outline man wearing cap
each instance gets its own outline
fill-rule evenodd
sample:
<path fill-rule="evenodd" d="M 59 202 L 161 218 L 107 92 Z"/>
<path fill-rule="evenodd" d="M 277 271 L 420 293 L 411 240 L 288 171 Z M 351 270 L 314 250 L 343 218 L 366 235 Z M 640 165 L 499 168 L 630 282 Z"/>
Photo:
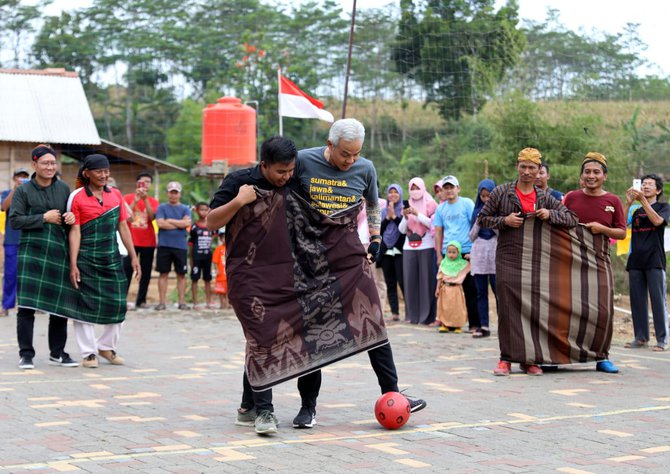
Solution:
<path fill-rule="evenodd" d="M 584 185 L 582 189 L 569 192 L 565 197 L 564 202 L 565 206 L 576 214 L 580 222 L 594 234 L 601 234 L 612 239 L 623 239 L 626 235 L 626 218 L 621 200 L 615 195 L 604 190 L 604 183 L 607 179 L 607 159 L 603 154 L 596 152 L 588 152 L 582 161 L 580 179 Z M 607 359 L 597 361 L 596 370 L 608 373 L 616 373 L 620 370 Z M 612 321 L 610 318 L 608 334 L 611 340 L 611 329 Z"/>
<path fill-rule="evenodd" d="M 460 243 L 463 257 L 468 261 L 472 243 L 469 237 L 470 221 L 474 208 L 474 203 L 471 199 L 459 196 L 460 188 L 458 179 L 454 176 L 448 175 L 441 181 L 442 189 L 441 196 L 444 201 L 438 206 L 433 219 L 433 223 L 435 230 L 435 245 L 438 269 L 446 253 L 447 243 L 454 240 Z M 480 329 L 480 324 L 477 306 L 477 294 L 473 276 L 469 272 L 462 284 L 466 303 L 470 332 Z"/>
<path fill-rule="evenodd" d="M 117 230 L 128 253 L 132 266 L 139 279 L 141 271 L 127 223 L 128 213 L 127 207 L 119 190 L 106 186 L 109 175 L 109 161 L 105 155 L 93 154 L 85 157 L 78 174 L 76 190 L 68 198 L 68 210 L 74 214 L 76 220 L 69 231 L 70 267 L 70 281 L 79 294 L 79 303 L 77 311 L 70 315 L 83 360 L 83 366 L 87 368 L 98 368 L 98 355 L 113 365 L 123 365 L 124 361 L 116 352 L 122 323 L 125 319 L 127 282 L 117 244 Z M 104 329 L 100 337 L 96 339 L 95 324 L 103 325 Z"/>
<path fill-rule="evenodd" d="M 16 302 L 17 270 L 17 260 L 19 243 L 21 232 L 12 228 L 7 218 L 5 222 L 4 239 L 3 243 L 4 247 L 4 268 L 2 302 L 2 311 L 0 315 L 4 316 L 8 316 L 8 311 L 15 306 Z M 3 191 L 1 197 L 1 210 L 8 215 L 14 193 L 18 186 L 29 180 L 29 172 L 24 168 L 17 168 L 12 177 L 14 185 L 11 189 Z"/>
<path fill-rule="evenodd" d="M 34 368 L 33 330 L 36 309 L 50 314 L 48 334 L 50 353 L 49 364 L 70 367 L 79 366 L 65 351 L 67 336 L 67 319 L 61 316 L 67 315 L 70 309 L 77 304 L 77 296 L 69 282 L 67 235 L 64 225 L 72 225 L 75 219 L 71 212 L 65 212 L 70 189 L 67 185 L 56 178 L 57 164 L 56 153 L 49 145 L 40 145 L 32 150 L 32 167 L 34 171 L 32 178 L 15 189 L 11 203 L 9 218 L 11 227 L 21 232 L 18 255 L 17 314 L 17 336 L 20 356 L 19 367 L 24 370 Z"/>
<path fill-rule="evenodd" d="M 535 186 L 535 182 L 541 163 L 541 154 L 536 148 L 525 148 L 519 152 L 517 159 L 518 180 L 497 186 L 491 193 L 490 197 L 480 213 L 477 222 L 481 227 L 499 230 L 498 253 L 504 250 L 506 232 L 513 232 L 523 226 L 526 218 L 532 217 L 546 221 L 553 225 L 567 227 L 577 226 L 577 217 L 552 196 Z M 522 329 L 513 326 L 514 315 L 510 313 L 510 309 L 501 303 L 499 307 L 498 324 L 499 343 L 501 355 L 498 365 L 494 371 L 494 375 L 503 376 L 509 375 L 511 370 L 511 346 L 515 343 L 514 334 Z M 506 269 L 501 267 L 497 261 L 496 269 L 498 293 L 500 297 L 501 288 L 508 284 L 505 280 Z M 529 375 L 542 375 L 542 370 L 538 365 L 522 363 L 521 369 Z"/>
<path fill-rule="evenodd" d="M 167 184 L 168 202 L 159 205 L 156 214 L 156 220 L 159 230 L 156 263 L 156 269 L 160 274 L 158 282 L 159 298 L 159 303 L 154 309 L 158 311 L 166 309 L 167 297 L 168 275 L 173 265 L 177 275 L 178 307 L 181 310 L 189 309 L 185 303 L 185 298 L 188 251 L 187 229 L 191 224 L 191 213 L 190 208 L 180 202 L 182 187 L 179 182 L 173 181 Z"/>

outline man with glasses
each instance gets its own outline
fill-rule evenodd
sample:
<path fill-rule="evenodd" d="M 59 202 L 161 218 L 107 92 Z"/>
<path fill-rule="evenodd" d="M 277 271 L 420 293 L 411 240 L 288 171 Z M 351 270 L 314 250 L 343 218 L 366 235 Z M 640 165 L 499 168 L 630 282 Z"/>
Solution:
<path fill-rule="evenodd" d="M 69 283 L 69 269 L 67 235 L 64 225 L 72 225 L 75 220 L 72 212 L 65 212 L 70 191 L 68 186 L 56 177 L 57 168 L 56 153 L 49 145 L 39 145 L 32 152 L 32 166 L 35 172 L 31 179 L 17 188 L 13 197 L 9 218 L 12 227 L 22 232 L 19 244 L 18 265 L 18 289 L 17 336 L 20 352 L 19 368 L 26 370 L 34 368 L 33 359 L 35 355 L 33 344 L 34 316 L 37 309 L 50 314 L 48 335 L 50 351 L 49 364 L 70 367 L 79 366 L 65 351 L 67 336 L 67 319 L 59 315 L 68 314 L 68 309 L 77 303 L 77 295 Z"/>

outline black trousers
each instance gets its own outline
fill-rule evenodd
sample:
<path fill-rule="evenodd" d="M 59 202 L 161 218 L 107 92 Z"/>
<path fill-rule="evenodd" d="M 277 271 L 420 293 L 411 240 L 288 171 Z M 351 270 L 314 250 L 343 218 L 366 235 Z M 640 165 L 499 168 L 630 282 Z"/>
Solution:
<path fill-rule="evenodd" d="M 33 338 L 35 315 L 35 310 L 19 307 L 17 314 L 17 338 L 19 346 L 19 353 L 20 357 L 26 357 L 35 358 L 35 351 L 33 345 Z M 67 318 L 63 318 L 55 315 L 49 315 L 48 335 L 50 355 L 57 358 L 65 354 L 64 351 L 67 339 Z"/>
<path fill-rule="evenodd" d="M 462 284 L 468 316 L 469 329 L 478 328 L 481 326 L 478 309 L 477 298 L 477 291 L 473 276 L 469 273 L 468 273 Z"/>
<path fill-rule="evenodd" d="M 274 412 L 272 401 L 273 396 L 272 389 L 266 389 L 268 390 L 254 392 L 252 389 L 247 376 L 246 371 L 244 371 L 243 378 L 243 391 L 241 407 L 248 410 L 255 407 L 258 414 L 262 411 L 267 410 Z"/>
<path fill-rule="evenodd" d="M 393 256 L 387 255 L 382 256 L 381 265 L 385 281 L 387 286 L 387 298 L 393 315 L 399 315 L 398 285 L 404 294 L 403 281 L 403 257 L 401 253 Z"/>
<path fill-rule="evenodd" d="M 146 303 L 146 298 L 149 285 L 151 278 L 151 274 L 154 257 L 155 249 L 154 247 L 135 247 L 135 250 L 138 256 L 141 270 L 141 276 L 136 301 L 136 307 L 139 307 L 141 304 Z M 124 257 L 123 261 L 124 269 L 128 283 L 128 287 L 130 286 L 133 275 L 133 270 L 131 266 L 131 262 L 129 257 Z"/>
<path fill-rule="evenodd" d="M 377 376 L 379 385 L 382 393 L 393 392 L 398 392 L 398 378 L 390 343 L 371 350 L 367 352 L 370 360 L 371 365 Z M 315 408 L 320 389 L 322 379 L 320 369 L 299 378 L 297 384 L 301 398 L 302 406 L 313 409 Z"/>

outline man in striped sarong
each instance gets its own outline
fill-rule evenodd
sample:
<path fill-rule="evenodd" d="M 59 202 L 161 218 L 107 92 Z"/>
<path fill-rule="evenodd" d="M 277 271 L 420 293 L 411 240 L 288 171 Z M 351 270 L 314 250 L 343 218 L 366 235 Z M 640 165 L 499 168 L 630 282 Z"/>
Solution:
<path fill-rule="evenodd" d="M 496 288 L 499 301 L 498 330 L 501 355 L 498 365 L 494 371 L 495 375 L 505 376 L 510 374 L 512 362 L 519 362 L 523 371 L 530 375 L 542 375 L 542 369 L 538 366 L 546 360 L 536 356 L 537 351 L 528 348 L 528 343 L 533 349 L 538 341 L 525 335 L 522 310 L 524 306 L 528 308 L 529 301 L 523 301 L 523 287 L 528 287 L 533 282 L 525 280 L 520 270 L 523 262 L 523 256 L 520 252 L 521 248 L 533 243 L 534 234 L 524 238 L 525 229 L 530 221 L 540 220 L 555 226 L 569 228 L 577 226 L 577 217 L 557 200 L 534 185 L 541 163 L 541 154 L 536 148 L 525 148 L 519 152 L 517 160 L 518 180 L 495 187 L 480 214 L 477 221 L 481 227 L 500 230 L 496 256 Z"/>

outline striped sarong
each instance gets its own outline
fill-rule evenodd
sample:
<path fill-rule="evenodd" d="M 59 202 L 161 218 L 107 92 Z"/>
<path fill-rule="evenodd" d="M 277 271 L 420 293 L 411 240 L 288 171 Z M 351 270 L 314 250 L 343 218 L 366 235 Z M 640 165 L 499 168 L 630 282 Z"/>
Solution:
<path fill-rule="evenodd" d="M 116 207 L 109 210 L 98 217 L 81 225 L 81 241 L 77 264 L 80 272 L 79 293 L 79 304 L 77 312 L 68 316 L 81 321 L 98 324 L 110 324 L 124 322 L 126 312 L 126 298 L 127 282 L 123 269 L 121 257 L 118 251 L 116 233 L 118 226 L 120 208 Z"/>
<path fill-rule="evenodd" d="M 69 250 L 67 237 L 64 227 L 60 225 L 45 223 L 42 230 L 23 230 L 19 246 L 18 269 L 17 306 L 42 311 L 51 314 L 68 317 L 77 312 L 79 303 L 79 295 L 70 282 Z"/>
<path fill-rule="evenodd" d="M 243 328 L 247 342 L 245 368 L 253 390 L 263 390 L 279 383 L 305 374 L 352 355 L 388 343 L 382 312 L 371 268 L 366 259 L 366 252 L 358 237 L 356 219 L 360 206 L 355 206 L 332 216 L 323 215 L 287 188 L 274 191 L 257 191 L 257 200 L 241 209 L 227 227 L 226 236 L 228 252 L 226 266 L 230 301 Z"/>
<path fill-rule="evenodd" d="M 500 231 L 496 256 L 496 287 L 499 304 L 499 341 L 502 360 L 531 364 L 565 364 L 606 359 L 612 338 L 613 304 L 613 278 L 609 254 L 608 239 L 601 235 L 594 235 L 582 225 L 569 230 L 534 219 L 528 219 L 521 228 Z"/>

